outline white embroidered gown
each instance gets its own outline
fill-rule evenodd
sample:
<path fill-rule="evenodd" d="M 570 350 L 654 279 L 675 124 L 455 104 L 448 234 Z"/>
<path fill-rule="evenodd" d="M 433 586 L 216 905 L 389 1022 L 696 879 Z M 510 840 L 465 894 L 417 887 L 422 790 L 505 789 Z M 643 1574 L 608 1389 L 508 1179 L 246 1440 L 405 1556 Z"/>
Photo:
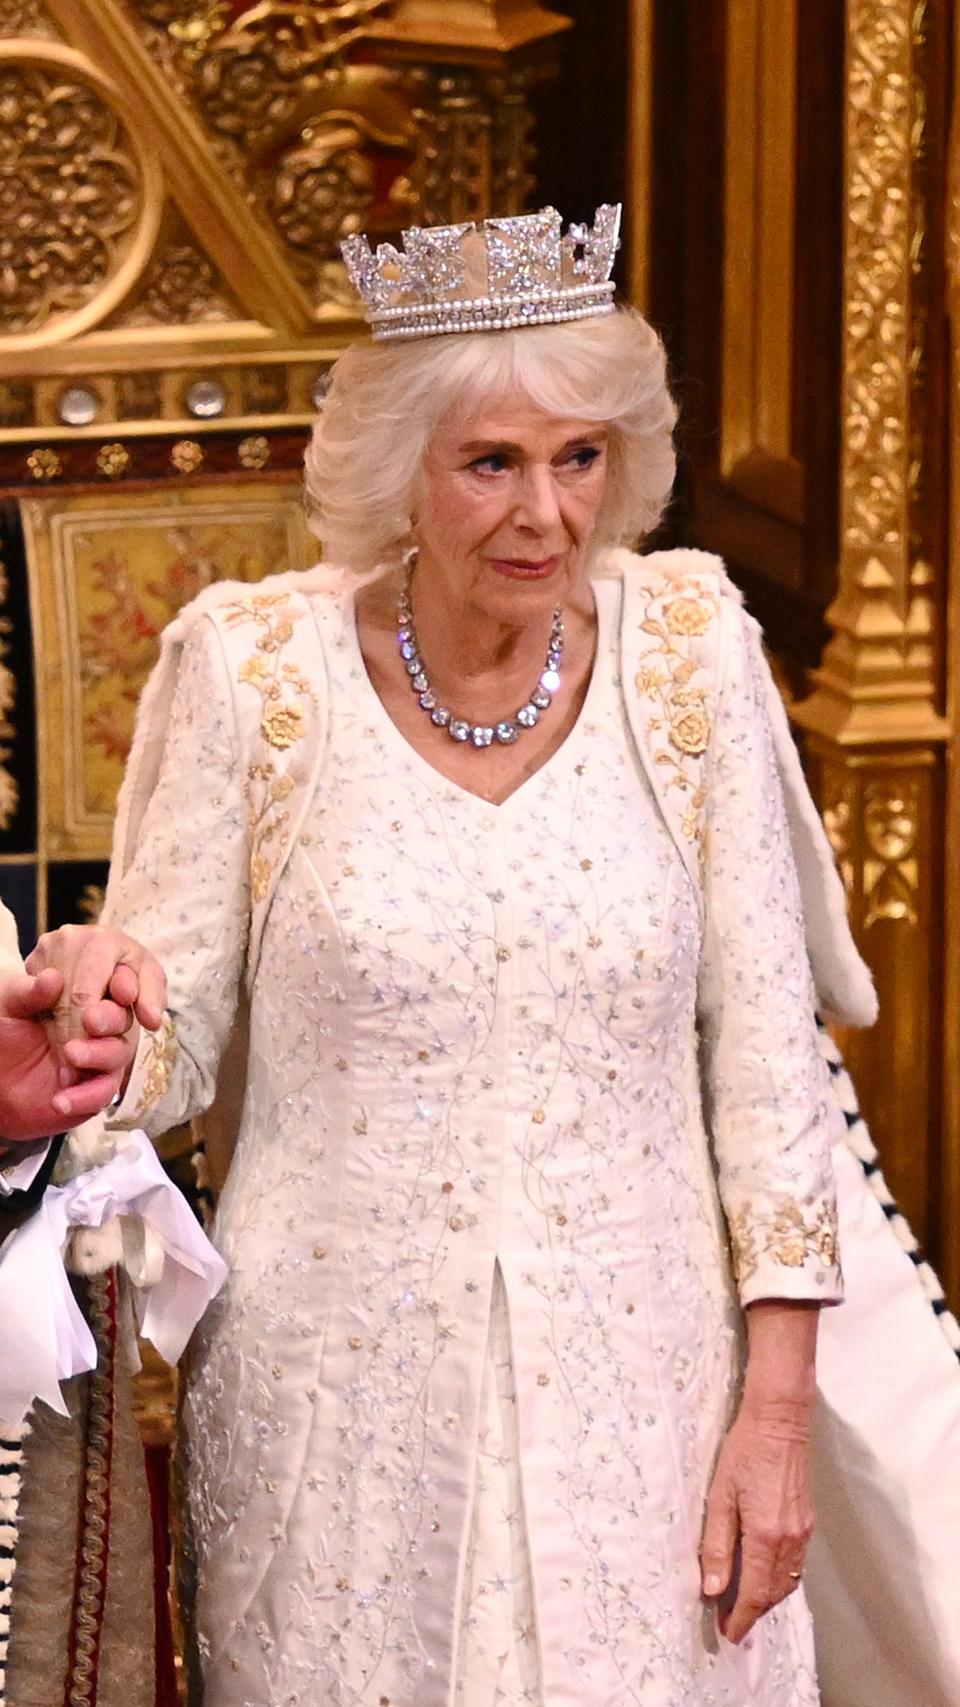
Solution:
<path fill-rule="evenodd" d="M 252 1008 L 250 1072 L 241 1137 L 216 1224 L 231 1278 L 204 1325 L 185 1410 L 206 1707 L 811 1707 L 818 1698 L 808 1613 L 800 1593 L 768 1616 L 739 1650 L 719 1640 L 699 1594 L 698 1552 L 704 1497 L 740 1370 L 740 1316 L 717 1189 L 741 1236 L 741 1296 L 837 1297 L 839 1279 L 821 1229 L 830 1219 L 829 1124 L 795 884 L 753 657 L 735 609 L 715 769 L 705 938 L 697 898 L 655 805 L 626 726 L 618 678 L 619 583 L 598 581 L 598 657 L 580 720 L 553 758 L 499 808 L 446 781 L 401 737 L 375 695 L 359 654 L 350 593 L 321 602 L 331 706 L 326 759 L 306 830 L 281 879 L 266 925 Z M 160 1131 L 209 1100 L 243 962 L 249 862 L 228 675 L 215 623 L 205 619 L 186 647 L 163 772 L 114 915 L 155 949 L 168 970 L 175 1048 L 162 1075 L 145 1039 L 123 1111 L 151 1103 L 147 1126 Z M 717 1163 L 704 1135 L 698 1066 L 699 999 Z"/>

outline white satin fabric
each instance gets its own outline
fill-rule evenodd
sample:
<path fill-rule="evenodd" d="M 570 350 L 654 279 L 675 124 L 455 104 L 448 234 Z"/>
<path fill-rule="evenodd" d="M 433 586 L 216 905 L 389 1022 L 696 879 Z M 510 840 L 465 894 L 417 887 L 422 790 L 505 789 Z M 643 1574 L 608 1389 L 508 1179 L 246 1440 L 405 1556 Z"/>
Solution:
<path fill-rule="evenodd" d="M 71 1230 L 99 1228 L 121 1217 L 128 1274 L 134 1283 L 139 1331 L 169 1363 L 176 1364 L 204 1310 L 226 1278 L 225 1264 L 203 1233 L 179 1190 L 168 1180 L 150 1142 L 142 1132 L 130 1132 L 112 1159 L 59 1185 L 49 1185 L 38 1208 L 0 1247 L 0 1318 L 4 1352 L 0 1361 L 0 1420 L 16 1427 L 37 1398 L 61 1415 L 68 1414 L 58 1383 L 95 1368 L 97 1357 L 95 1340 L 74 1296 L 62 1256 Z"/>

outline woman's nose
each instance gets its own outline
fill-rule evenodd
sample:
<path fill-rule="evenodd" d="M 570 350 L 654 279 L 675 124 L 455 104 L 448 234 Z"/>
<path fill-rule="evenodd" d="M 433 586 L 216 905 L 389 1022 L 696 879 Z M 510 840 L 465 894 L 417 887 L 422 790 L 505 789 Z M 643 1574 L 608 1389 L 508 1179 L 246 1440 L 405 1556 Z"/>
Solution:
<path fill-rule="evenodd" d="M 548 529 L 556 524 L 560 515 L 558 497 L 552 470 L 548 467 L 531 466 L 525 470 L 517 508 L 517 519 L 529 526 L 534 526 L 541 530 Z"/>

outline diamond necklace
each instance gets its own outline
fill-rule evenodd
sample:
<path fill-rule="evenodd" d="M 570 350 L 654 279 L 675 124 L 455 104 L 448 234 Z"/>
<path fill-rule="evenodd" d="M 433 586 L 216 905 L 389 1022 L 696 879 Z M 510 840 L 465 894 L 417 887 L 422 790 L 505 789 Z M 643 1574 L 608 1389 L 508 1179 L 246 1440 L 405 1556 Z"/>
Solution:
<path fill-rule="evenodd" d="M 458 743 L 470 743 L 476 749 L 488 748 L 496 742 L 505 745 L 514 743 L 523 731 L 537 725 L 542 712 L 548 710 L 561 684 L 564 627 L 561 607 L 555 608 L 544 667 L 529 698 L 513 715 L 492 725 L 472 722 L 456 715 L 440 702 L 431 686 L 420 655 L 410 600 L 410 581 L 409 576 L 398 600 L 397 614 L 398 622 L 397 638 L 400 655 L 418 703 L 436 727 L 445 728 L 450 738 Z"/>

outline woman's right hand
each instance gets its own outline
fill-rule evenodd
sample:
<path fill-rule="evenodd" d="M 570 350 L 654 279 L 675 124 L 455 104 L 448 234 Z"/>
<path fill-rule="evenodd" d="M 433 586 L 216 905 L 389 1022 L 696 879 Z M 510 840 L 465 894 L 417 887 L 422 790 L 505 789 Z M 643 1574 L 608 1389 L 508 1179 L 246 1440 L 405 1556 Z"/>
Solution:
<path fill-rule="evenodd" d="M 64 1088 L 76 1082 L 76 1076 L 104 1070 L 104 1048 L 109 1048 L 111 1070 L 120 1089 L 125 1083 L 136 1052 L 140 1025 L 155 1031 L 162 1023 L 166 986 L 164 971 L 149 951 L 125 933 L 108 926 L 67 925 L 42 936 L 25 963 L 28 972 L 35 975 L 51 969 L 62 977 L 62 989 L 52 1008 L 52 1030 L 61 1061 Z"/>

